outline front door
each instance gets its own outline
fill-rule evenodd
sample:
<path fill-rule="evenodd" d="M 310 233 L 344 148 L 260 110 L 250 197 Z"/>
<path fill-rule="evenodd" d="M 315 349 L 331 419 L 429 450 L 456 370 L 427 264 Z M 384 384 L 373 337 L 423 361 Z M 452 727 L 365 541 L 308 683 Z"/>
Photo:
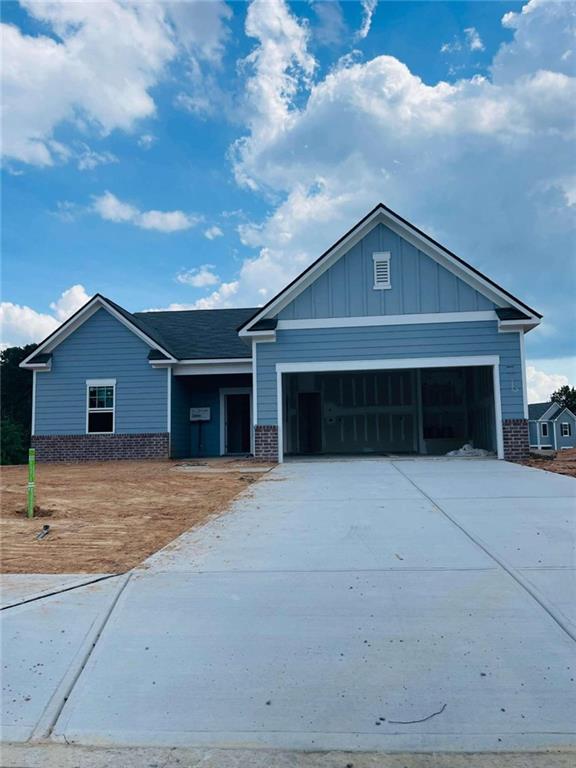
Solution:
<path fill-rule="evenodd" d="M 225 395 L 225 453 L 230 454 L 246 454 L 250 453 L 250 393 L 235 393 Z"/>

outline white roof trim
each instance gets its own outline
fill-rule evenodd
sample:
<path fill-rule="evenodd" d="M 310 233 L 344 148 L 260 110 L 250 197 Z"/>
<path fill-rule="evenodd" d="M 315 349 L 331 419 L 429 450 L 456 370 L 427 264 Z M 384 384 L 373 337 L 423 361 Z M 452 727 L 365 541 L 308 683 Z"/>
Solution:
<path fill-rule="evenodd" d="M 555 419 L 550 419 L 546 418 L 550 412 L 554 409 L 561 407 L 557 404 L 558 403 L 552 402 L 549 407 L 538 419 L 538 421 L 551 421 Z M 560 413 L 561 411 L 557 412 Z"/>
<path fill-rule="evenodd" d="M 551 421 L 556 421 L 566 412 L 576 419 L 576 414 L 575 414 L 566 406 L 562 407 L 561 406 L 561 410 L 557 413 L 557 415 L 550 419 L 548 420 Z"/>
<path fill-rule="evenodd" d="M 314 267 L 300 276 L 289 289 L 282 292 L 268 305 L 261 310 L 240 332 L 240 336 L 250 335 L 250 328 L 261 319 L 275 316 L 338 260 L 377 225 L 382 223 L 485 296 L 499 307 L 513 307 L 526 314 L 531 315 L 526 306 L 518 302 L 465 265 L 457 261 L 439 246 L 434 244 L 412 227 L 395 216 L 391 211 L 377 207 L 361 225 L 354 228 L 340 241 L 325 253 Z M 529 321 L 538 324 L 541 320 L 532 314 Z"/>
<path fill-rule="evenodd" d="M 77 312 L 48 337 L 24 360 L 20 363 L 20 367 L 25 368 L 33 367 L 29 362 L 38 354 L 50 352 L 58 346 L 70 335 L 74 332 L 101 308 L 105 309 L 116 319 L 151 347 L 158 350 L 167 356 L 170 360 L 176 361 L 172 355 L 109 304 L 103 297 L 97 294 L 91 299 Z"/>

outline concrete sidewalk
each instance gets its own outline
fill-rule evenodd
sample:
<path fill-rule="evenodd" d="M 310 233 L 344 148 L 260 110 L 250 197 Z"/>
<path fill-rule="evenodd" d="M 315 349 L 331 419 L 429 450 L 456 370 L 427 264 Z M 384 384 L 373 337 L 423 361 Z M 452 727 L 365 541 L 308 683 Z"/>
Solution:
<path fill-rule="evenodd" d="M 576 721 L 574 531 L 576 482 L 571 478 L 497 461 L 348 459 L 284 464 L 242 495 L 227 514 L 177 540 L 134 573 L 115 606 L 52 731 L 51 739 L 103 746 L 135 745 L 219 748 L 276 748 L 292 750 L 457 751 L 531 750 L 574 745 Z M 29 606 L 30 616 L 39 610 L 39 603 Z"/>

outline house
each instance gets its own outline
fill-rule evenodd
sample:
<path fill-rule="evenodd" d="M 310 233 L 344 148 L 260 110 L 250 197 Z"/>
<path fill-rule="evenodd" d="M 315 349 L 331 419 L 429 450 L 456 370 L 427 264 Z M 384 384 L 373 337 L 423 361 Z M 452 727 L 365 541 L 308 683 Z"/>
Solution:
<path fill-rule="evenodd" d="M 555 450 L 571 448 L 576 448 L 576 415 L 568 408 L 553 402 L 531 404 L 528 406 L 529 416 L 529 443 L 531 448 L 549 448 Z"/>
<path fill-rule="evenodd" d="M 396 453 L 441 455 L 467 442 L 513 461 L 527 455 L 529 442 L 523 335 L 540 323 L 541 315 L 381 203 L 262 308 L 132 313 L 98 294 L 37 347 L 21 366 L 34 371 L 33 442 L 40 460 L 65 460 L 212 456 L 224 454 L 253 454 L 258 458 L 283 460 L 286 455 Z"/>

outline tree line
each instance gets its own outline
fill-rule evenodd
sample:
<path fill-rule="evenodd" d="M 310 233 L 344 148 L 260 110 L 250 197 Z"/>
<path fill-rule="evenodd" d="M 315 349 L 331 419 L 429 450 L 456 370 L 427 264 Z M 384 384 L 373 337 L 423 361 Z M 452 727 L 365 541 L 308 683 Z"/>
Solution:
<path fill-rule="evenodd" d="M 18 367 L 20 362 L 33 352 L 37 345 L 32 344 L 22 347 L 9 347 L 0 351 L 0 364 L 1 386 L 0 393 L 1 427 L 0 464 L 15 464 L 24 463 L 27 459 L 27 453 L 30 445 L 32 402 L 32 372 Z"/>

